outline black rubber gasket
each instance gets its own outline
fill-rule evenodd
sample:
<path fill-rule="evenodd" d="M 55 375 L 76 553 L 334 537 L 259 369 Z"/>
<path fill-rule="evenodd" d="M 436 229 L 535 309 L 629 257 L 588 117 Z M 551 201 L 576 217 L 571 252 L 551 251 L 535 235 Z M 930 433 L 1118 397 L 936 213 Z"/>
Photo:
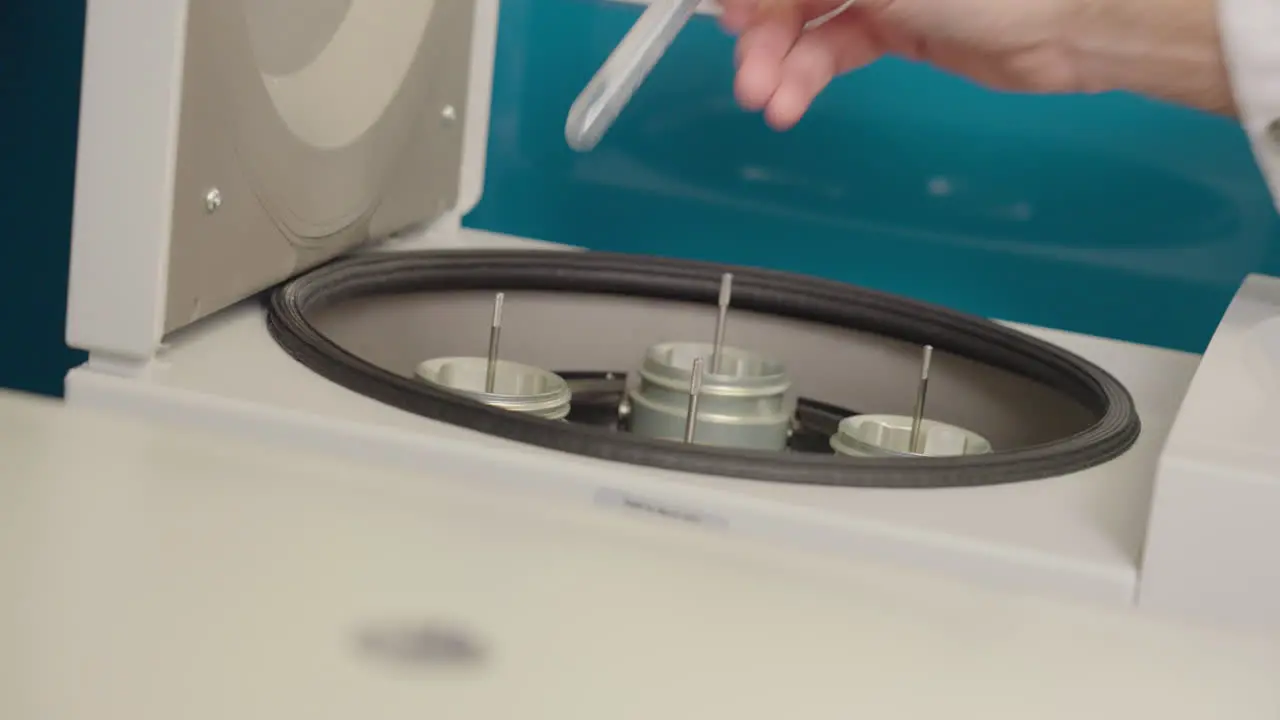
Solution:
<path fill-rule="evenodd" d="M 1069 474 L 1106 462 L 1128 451 L 1139 435 L 1141 423 L 1130 394 L 1111 374 L 1068 351 L 983 318 L 841 283 L 781 272 L 625 254 L 533 251 L 438 251 L 372 254 L 337 260 L 281 286 L 269 297 L 268 326 L 283 350 L 316 373 L 355 392 L 421 416 L 531 445 L 605 460 L 686 472 L 783 483 L 852 487 L 935 488 L 1004 484 Z M 1098 419 L 1092 426 L 1073 436 L 1042 445 L 977 456 L 946 458 L 863 458 L 724 449 L 653 440 L 588 426 L 553 422 L 496 409 L 379 368 L 336 345 L 308 321 L 309 313 L 357 297 L 468 290 L 537 291 L 623 295 L 714 304 L 722 272 L 734 272 L 734 308 L 870 332 L 948 352 L 1021 375 L 1074 398 Z"/>

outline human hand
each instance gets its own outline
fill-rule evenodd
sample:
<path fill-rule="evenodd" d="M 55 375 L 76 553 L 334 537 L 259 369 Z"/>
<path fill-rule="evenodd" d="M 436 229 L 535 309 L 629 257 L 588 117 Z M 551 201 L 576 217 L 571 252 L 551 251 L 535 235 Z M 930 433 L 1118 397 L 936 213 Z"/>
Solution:
<path fill-rule="evenodd" d="M 721 0 L 724 27 L 738 35 L 736 95 L 745 109 L 762 110 L 771 127 L 786 129 L 798 122 L 818 94 L 836 76 L 862 67 L 887 54 L 925 62 L 996 89 L 1040 93 L 1091 92 L 1126 89 L 1215 111 L 1230 111 L 1232 103 L 1218 39 L 1214 1 L 1206 0 L 858 0 L 823 23 L 809 24 L 843 8 L 845 0 Z"/>

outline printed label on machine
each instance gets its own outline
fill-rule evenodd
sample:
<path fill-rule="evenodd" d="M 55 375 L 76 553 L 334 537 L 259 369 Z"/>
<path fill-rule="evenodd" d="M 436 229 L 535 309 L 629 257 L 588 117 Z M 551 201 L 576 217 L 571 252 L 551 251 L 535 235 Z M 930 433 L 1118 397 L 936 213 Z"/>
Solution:
<path fill-rule="evenodd" d="M 639 497 L 613 489 L 605 488 L 596 492 L 594 500 L 597 505 L 636 511 L 686 523 L 714 527 L 720 529 L 728 529 L 728 523 L 724 518 L 696 511 L 675 507 L 667 503 Z"/>

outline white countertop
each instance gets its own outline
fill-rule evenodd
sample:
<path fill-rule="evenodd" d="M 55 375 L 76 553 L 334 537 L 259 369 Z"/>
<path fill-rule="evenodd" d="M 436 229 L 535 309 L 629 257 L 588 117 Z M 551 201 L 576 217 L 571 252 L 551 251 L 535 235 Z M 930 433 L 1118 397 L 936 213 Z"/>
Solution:
<path fill-rule="evenodd" d="M 0 716 L 6 720 L 437 719 L 872 718 L 1239 720 L 1280 718 L 1280 643 L 1164 625 L 1125 614 L 1075 608 L 764 547 L 751 541 L 635 517 L 470 494 L 463 479 L 375 470 L 65 409 L 53 403 L 0 394 Z M 453 638 L 469 653 L 396 662 L 359 641 L 371 631 L 422 627 Z"/>

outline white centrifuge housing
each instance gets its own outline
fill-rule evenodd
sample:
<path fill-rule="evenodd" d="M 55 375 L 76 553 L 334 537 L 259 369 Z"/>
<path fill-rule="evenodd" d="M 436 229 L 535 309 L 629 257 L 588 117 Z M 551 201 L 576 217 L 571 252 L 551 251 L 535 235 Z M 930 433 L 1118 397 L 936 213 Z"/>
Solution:
<path fill-rule="evenodd" d="M 280 347 L 269 328 L 260 294 L 341 256 L 402 251 L 516 248 L 569 251 L 552 243 L 467 231 L 459 221 L 482 194 L 498 1 L 403 0 L 164 0 L 147 4 L 91 2 L 88 13 L 67 337 L 91 358 L 67 377 L 67 401 L 388 464 L 449 470 L 499 491 L 548 495 L 841 553 L 925 568 L 1020 589 L 1280 627 L 1280 448 L 1272 405 L 1280 396 L 1280 279 L 1253 277 L 1241 288 L 1204 357 L 1039 328 L 1016 328 L 1100 366 L 1126 387 L 1143 425 L 1132 447 L 1101 464 L 1030 482 L 945 489 L 853 488 L 754 480 L 609 460 L 512 441 L 401 410 L 314 373 Z M 862 377 L 894 397 L 908 398 L 917 369 L 907 343 L 858 344 L 850 337 L 830 365 L 855 362 Z M 377 355 L 379 342 L 414 333 L 413 314 L 366 314 L 344 351 Z M 941 344 L 935 391 L 955 408 L 982 407 L 980 393 L 966 399 L 960 362 Z M 562 327 L 601 320 L 582 304 L 566 303 Z M 738 331 L 767 341 L 767 321 L 730 325 Z M 511 324 L 519 327 L 521 299 L 517 289 L 507 299 Z M 483 351 L 487 319 L 477 315 L 471 337 Z M 707 318 L 695 306 L 685 319 L 702 328 Z"/>

